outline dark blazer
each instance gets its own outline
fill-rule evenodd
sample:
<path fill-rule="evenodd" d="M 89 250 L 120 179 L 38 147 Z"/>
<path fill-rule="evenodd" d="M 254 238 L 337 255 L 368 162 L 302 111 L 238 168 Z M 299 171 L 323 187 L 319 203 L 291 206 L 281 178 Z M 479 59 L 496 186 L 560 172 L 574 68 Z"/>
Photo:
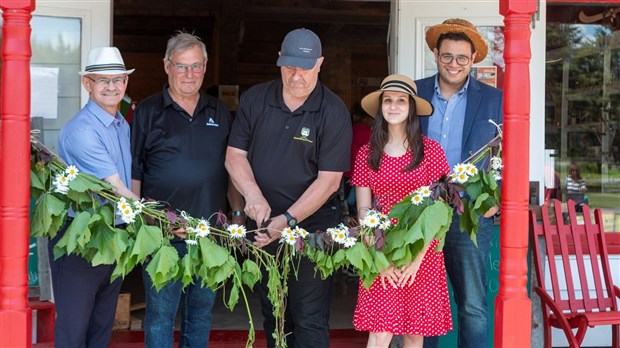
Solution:
<path fill-rule="evenodd" d="M 501 90 L 480 82 L 471 76 L 467 93 L 467 103 L 463 131 L 461 161 L 463 161 L 495 137 L 497 133 L 496 127 L 487 120 L 491 119 L 498 124 L 502 124 L 503 114 L 503 95 Z M 415 81 L 418 91 L 418 95 L 430 102 L 433 96 L 435 83 L 437 75 Z M 420 117 L 421 129 L 422 133 L 426 135 L 428 131 L 429 117 Z M 480 167 L 486 165 L 487 161 L 482 161 L 477 165 Z M 435 114 L 430 117 L 436 117 Z"/>

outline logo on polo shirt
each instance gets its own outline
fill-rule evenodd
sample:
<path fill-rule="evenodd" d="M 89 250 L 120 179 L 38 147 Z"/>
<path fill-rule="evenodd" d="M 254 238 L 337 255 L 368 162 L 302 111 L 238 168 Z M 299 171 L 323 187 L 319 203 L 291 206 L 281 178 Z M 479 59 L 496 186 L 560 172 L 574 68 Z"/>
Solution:
<path fill-rule="evenodd" d="M 307 138 L 310 134 L 310 129 L 306 127 L 302 127 L 301 131 L 300 132 L 301 137 L 295 137 L 292 139 L 302 141 L 313 143 L 313 141 Z"/>
<path fill-rule="evenodd" d="M 206 126 L 217 127 L 219 127 L 219 124 L 215 123 L 215 122 L 211 116 L 206 124 Z"/>

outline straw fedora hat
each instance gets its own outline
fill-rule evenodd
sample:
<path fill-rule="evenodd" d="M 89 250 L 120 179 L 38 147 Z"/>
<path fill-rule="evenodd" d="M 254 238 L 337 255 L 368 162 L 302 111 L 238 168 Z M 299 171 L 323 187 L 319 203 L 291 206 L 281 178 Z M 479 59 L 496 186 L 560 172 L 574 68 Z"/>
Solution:
<path fill-rule="evenodd" d="M 134 69 L 127 70 L 119 50 L 115 47 L 100 47 L 91 49 L 88 56 L 86 65 L 84 70 L 79 72 L 81 76 L 92 74 L 107 74 L 111 75 L 118 74 L 130 74 L 136 70 Z"/>
<path fill-rule="evenodd" d="M 370 93 L 363 98 L 361 102 L 361 106 L 368 114 L 374 118 L 377 115 L 380 103 L 380 95 L 385 91 L 390 91 L 406 93 L 413 97 L 416 105 L 416 109 L 418 116 L 430 116 L 433 112 L 433 107 L 429 102 L 422 98 L 417 96 L 417 86 L 410 78 L 404 75 L 394 74 L 386 77 L 382 82 L 379 90 Z"/>
<path fill-rule="evenodd" d="M 467 20 L 455 18 L 445 20 L 443 23 L 430 27 L 426 32 L 426 42 L 431 51 L 436 48 L 438 38 L 442 34 L 450 32 L 463 32 L 473 43 L 475 52 L 477 53 L 474 63 L 477 63 L 483 60 L 487 55 L 488 51 L 488 47 L 486 42 L 478 32 L 475 26 Z"/>

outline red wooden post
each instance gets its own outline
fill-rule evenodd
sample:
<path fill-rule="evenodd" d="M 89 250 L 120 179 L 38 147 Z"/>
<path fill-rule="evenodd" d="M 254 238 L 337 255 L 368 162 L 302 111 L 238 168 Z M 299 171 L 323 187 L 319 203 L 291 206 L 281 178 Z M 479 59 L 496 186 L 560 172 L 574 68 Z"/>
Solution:
<path fill-rule="evenodd" d="M 530 30 L 531 16 L 536 10 L 536 0 L 500 0 L 500 12 L 505 18 L 505 46 L 504 57 L 506 64 L 506 70 L 504 84 L 504 131 L 503 146 L 504 162 L 501 209 L 500 262 L 499 291 L 495 301 L 495 319 L 494 346 L 498 348 L 507 347 L 529 347 L 531 332 L 531 303 L 526 292 L 527 273 L 528 223 L 529 171 L 529 135 L 530 91 L 529 64 L 531 56 L 530 43 Z"/>
<path fill-rule="evenodd" d="M 35 6 L 35 0 L 0 0 L 3 19 L 2 56 L 0 146 L 0 325 L 0 347 L 32 347 L 32 315 L 28 305 L 28 273 L 27 268 L 29 248 L 29 226 L 30 164 L 30 76 L 29 65 L 31 56 L 30 37 L 31 30 L 30 23 Z"/>

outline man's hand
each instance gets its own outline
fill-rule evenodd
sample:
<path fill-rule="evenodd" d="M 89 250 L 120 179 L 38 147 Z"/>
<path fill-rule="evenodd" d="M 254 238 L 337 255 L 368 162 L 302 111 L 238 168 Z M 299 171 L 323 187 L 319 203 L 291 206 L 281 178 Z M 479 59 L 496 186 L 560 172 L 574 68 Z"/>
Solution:
<path fill-rule="evenodd" d="M 278 216 L 274 217 L 266 227 L 266 230 L 258 231 L 256 232 L 253 244 L 255 246 L 261 248 L 267 245 L 280 238 L 282 230 L 287 226 L 287 221 L 283 214 Z"/>
<path fill-rule="evenodd" d="M 268 203 L 262 194 L 258 193 L 253 194 L 249 195 L 244 199 L 246 200 L 245 211 L 248 217 L 256 221 L 257 225 L 260 226 L 269 219 L 271 213 L 271 209 Z"/>
<path fill-rule="evenodd" d="M 184 239 L 187 237 L 187 233 L 185 229 L 183 228 L 178 228 L 170 230 L 170 232 L 179 237 L 182 239 Z"/>
<path fill-rule="evenodd" d="M 499 206 L 497 205 L 496 205 L 492 207 L 483 215 L 485 219 L 491 217 L 496 214 L 499 210 Z"/>

